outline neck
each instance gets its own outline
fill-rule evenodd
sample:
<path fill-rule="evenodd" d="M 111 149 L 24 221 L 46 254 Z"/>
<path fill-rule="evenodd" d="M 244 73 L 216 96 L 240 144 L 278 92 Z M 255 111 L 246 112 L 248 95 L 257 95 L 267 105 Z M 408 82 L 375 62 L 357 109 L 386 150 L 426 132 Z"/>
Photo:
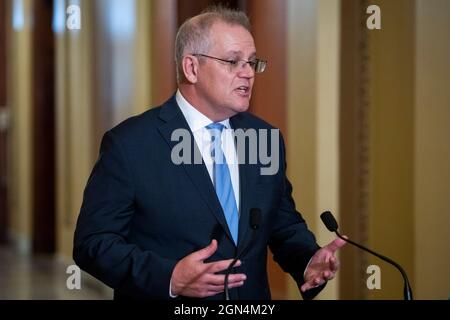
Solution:
<path fill-rule="evenodd" d="M 214 122 L 219 122 L 229 118 L 237 114 L 230 111 L 231 110 L 226 110 L 223 112 L 212 107 L 202 96 L 198 94 L 194 86 L 190 84 L 184 84 L 180 83 L 178 87 L 183 97 L 196 109 Z"/>

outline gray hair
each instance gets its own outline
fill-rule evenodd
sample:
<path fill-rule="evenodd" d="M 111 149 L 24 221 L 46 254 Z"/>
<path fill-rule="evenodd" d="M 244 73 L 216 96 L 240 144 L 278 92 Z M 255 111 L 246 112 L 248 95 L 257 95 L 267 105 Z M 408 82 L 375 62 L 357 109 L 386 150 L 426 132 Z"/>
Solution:
<path fill-rule="evenodd" d="M 204 54 L 208 53 L 211 44 L 209 36 L 211 28 L 215 22 L 220 21 L 230 25 L 235 25 L 242 26 L 250 32 L 251 30 L 250 20 L 244 12 L 227 8 L 220 6 L 211 6 L 200 14 L 186 20 L 180 27 L 177 33 L 175 43 L 175 59 L 177 75 L 177 82 L 180 83 L 184 78 L 182 63 L 183 56 L 187 53 L 200 53 Z"/>

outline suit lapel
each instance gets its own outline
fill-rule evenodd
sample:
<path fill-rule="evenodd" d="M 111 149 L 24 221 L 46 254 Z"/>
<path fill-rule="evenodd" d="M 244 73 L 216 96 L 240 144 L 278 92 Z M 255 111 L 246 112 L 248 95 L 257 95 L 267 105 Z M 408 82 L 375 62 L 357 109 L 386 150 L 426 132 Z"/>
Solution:
<path fill-rule="evenodd" d="M 246 244 L 250 239 L 250 210 L 253 206 L 253 202 L 252 199 L 255 199 L 255 187 L 258 171 L 258 165 L 249 163 L 248 159 L 249 155 L 248 156 L 249 148 L 247 143 L 245 146 L 245 161 L 240 160 L 239 167 L 240 195 L 240 210 L 239 231 L 238 254 L 247 246 Z M 241 129 L 245 131 L 248 129 L 241 113 L 229 119 L 233 130 Z"/>
<path fill-rule="evenodd" d="M 183 162 L 182 166 L 193 183 L 201 196 L 206 203 L 212 213 L 218 221 L 231 241 L 233 241 L 224 214 L 205 164 L 184 164 Z M 194 151 L 200 153 L 188 124 L 177 104 L 176 103 L 175 96 L 162 106 L 159 118 L 165 122 L 157 128 L 168 144 L 171 151 L 179 141 L 172 141 L 171 138 L 173 132 L 178 129 L 186 129 L 190 133 L 192 162 L 193 162 Z"/>

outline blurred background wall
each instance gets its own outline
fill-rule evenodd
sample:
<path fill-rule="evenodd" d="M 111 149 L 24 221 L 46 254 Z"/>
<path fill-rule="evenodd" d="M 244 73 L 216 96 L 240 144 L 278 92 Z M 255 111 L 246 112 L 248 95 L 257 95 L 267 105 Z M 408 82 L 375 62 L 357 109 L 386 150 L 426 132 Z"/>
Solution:
<path fill-rule="evenodd" d="M 176 91 L 173 44 L 177 27 L 188 17 L 201 12 L 208 4 L 219 3 L 245 10 L 251 18 L 258 54 L 269 62 L 266 72 L 257 76 L 250 110 L 280 128 L 287 142 L 288 172 L 297 206 L 322 245 L 334 238 L 320 223 L 319 213 L 330 209 L 339 220 L 342 232 L 399 262 L 407 270 L 416 297 L 423 299 L 447 299 L 450 293 L 450 266 L 449 241 L 446 235 L 450 209 L 450 124 L 450 1 L 446 0 L 238 0 L 232 1 L 188 0 L 6 0 L 0 2 L 0 238 L 2 246 L 16 255 L 31 257 L 44 254 L 55 259 L 63 266 L 73 264 L 71 254 L 74 229 L 87 179 L 98 154 L 99 143 L 104 132 L 126 118 L 163 103 Z M 399 273 L 390 266 L 347 245 L 340 253 L 342 265 L 339 275 L 320 295 L 319 299 L 401 299 L 403 283 Z M 298 299 L 296 284 L 269 260 L 271 288 L 275 299 Z M 368 290 L 366 268 L 373 263 L 381 267 L 381 290 Z M 365 9 L 373 3 L 381 8 L 381 30 L 369 30 L 365 23 L 370 16 Z M 71 4 L 80 9 L 81 29 L 70 29 L 67 24 L 75 11 L 67 11 Z"/>

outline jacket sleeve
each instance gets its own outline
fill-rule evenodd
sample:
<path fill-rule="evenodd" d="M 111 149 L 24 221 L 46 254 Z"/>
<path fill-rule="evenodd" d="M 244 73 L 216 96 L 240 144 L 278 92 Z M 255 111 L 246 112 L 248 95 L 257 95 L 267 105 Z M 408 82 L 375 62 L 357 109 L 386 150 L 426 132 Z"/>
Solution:
<path fill-rule="evenodd" d="M 90 176 L 84 192 L 83 202 L 78 219 L 74 237 L 73 259 L 84 270 L 114 289 L 118 289 L 123 293 L 134 297 L 164 299 L 169 298 L 169 285 L 173 269 L 177 261 L 164 258 L 153 252 L 143 250 L 136 245 L 128 242 L 134 209 L 135 186 L 133 182 L 133 173 L 127 157 L 114 133 L 110 131 L 105 134 L 102 140 L 99 157 Z"/>
<path fill-rule="evenodd" d="M 280 139 L 280 171 L 282 187 L 282 194 L 277 214 L 270 238 L 269 246 L 273 254 L 274 259 L 281 267 L 286 272 L 290 273 L 296 282 L 299 288 L 304 282 L 303 274 L 310 260 L 315 253 L 320 248 L 316 242 L 315 236 L 308 228 L 306 222 L 301 215 L 295 208 L 295 203 L 292 197 L 292 186 L 286 175 L 285 147 L 282 136 Z M 324 285 L 301 293 L 304 299 L 313 299 L 324 287 Z"/>

